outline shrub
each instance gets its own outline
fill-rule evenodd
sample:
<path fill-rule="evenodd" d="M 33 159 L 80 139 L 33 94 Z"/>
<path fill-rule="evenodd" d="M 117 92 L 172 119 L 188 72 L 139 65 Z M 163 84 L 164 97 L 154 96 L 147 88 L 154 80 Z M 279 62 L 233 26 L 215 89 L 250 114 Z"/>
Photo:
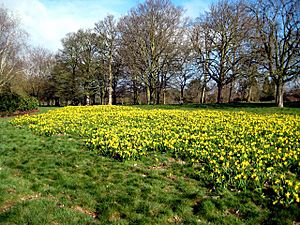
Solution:
<path fill-rule="evenodd" d="M 21 111 L 24 111 L 37 109 L 38 105 L 38 100 L 36 98 L 32 97 L 24 97 L 26 98 L 21 98 L 21 100 L 17 109 Z"/>
<path fill-rule="evenodd" d="M 38 105 L 38 101 L 35 98 L 31 97 L 22 97 L 18 95 L 11 93 L 0 94 L 0 114 L 3 115 L 9 115 L 17 111 L 26 111 L 30 110 L 37 109 Z"/>
<path fill-rule="evenodd" d="M 20 102 L 20 97 L 14 94 L 8 93 L 10 94 L 4 94 L 0 95 L 0 112 L 6 112 L 11 113 L 17 110 L 18 106 Z"/>

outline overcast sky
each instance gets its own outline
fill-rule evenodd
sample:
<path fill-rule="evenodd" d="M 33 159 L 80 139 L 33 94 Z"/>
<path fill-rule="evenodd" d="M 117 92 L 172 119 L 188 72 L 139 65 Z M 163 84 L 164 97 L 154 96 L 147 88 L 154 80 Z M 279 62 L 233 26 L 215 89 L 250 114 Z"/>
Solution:
<path fill-rule="evenodd" d="M 134 0 L 0 0 L 0 4 L 14 12 L 21 21 L 23 27 L 30 35 L 30 42 L 34 45 L 47 48 L 52 51 L 55 51 L 61 47 L 60 41 L 67 33 L 76 31 L 80 28 L 93 28 L 94 23 L 102 19 L 109 14 L 112 14 L 119 17 L 127 13 L 131 8 L 144 1 Z M 197 17 L 202 12 L 208 9 L 210 4 L 214 0 L 174 0 L 173 3 L 182 6 L 186 11 L 186 15 L 193 18 Z"/>

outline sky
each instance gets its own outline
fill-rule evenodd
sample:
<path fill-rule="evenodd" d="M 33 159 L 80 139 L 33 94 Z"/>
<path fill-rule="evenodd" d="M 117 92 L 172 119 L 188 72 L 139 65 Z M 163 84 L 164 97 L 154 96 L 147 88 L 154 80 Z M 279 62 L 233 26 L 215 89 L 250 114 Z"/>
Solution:
<path fill-rule="evenodd" d="M 81 28 L 92 28 L 95 23 L 105 18 L 108 14 L 112 14 L 118 18 L 125 14 L 139 3 L 143 3 L 145 1 L 137 0 L 0 0 L 0 5 L 12 11 L 19 19 L 23 28 L 30 36 L 29 40 L 32 45 L 46 48 L 54 52 L 61 47 L 61 39 L 64 38 L 67 33 L 76 31 Z M 186 11 L 186 15 L 192 18 L 196 18 L 201 13 L 208 9 L 213 0 L 173 0 L 172 2 L 176 5 L 183 7 Z"/>

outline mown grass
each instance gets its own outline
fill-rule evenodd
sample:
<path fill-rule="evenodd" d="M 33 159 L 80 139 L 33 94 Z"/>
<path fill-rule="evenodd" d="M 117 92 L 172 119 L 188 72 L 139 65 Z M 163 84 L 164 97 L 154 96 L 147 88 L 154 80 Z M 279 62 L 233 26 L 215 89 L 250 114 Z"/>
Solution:
<path fill-rule="evenodd" d="M 212 189 L 206 178 L 194 173 L 195 166 L 173 158 L 166 154 L 155 154 L 137 161 L 120 162 L 113 159 L 102 157 L 86 149 L 80 140 L 65 136 L 47 137 L 35 135 L 28 130 L 15 128 L 9 124 L 10 118 L 1 118 L 0 126 L 0 224 L 169 224 L 173 223 L 190 224 L 292 224 L 300 221 L 300 211 L 295 205 L 288 208 L 269 205 L 253 192 L 234 192 L 224 189 Z M 260 113 L 299 113 L 299 109 L 286 108 L 282 110 L 274 108 L 267 108 L 243 107 L 235 108 L 227 106 L 221 110 L 248 110 Z M 182 106 L 188 109 L 197 108 L 196 106 Z M 42 112 L 56 108 L 42 108 Z M 171 109 L 179 106 L 165 106 Z M 150 106 L 142 106 L 150 109 Z"/>

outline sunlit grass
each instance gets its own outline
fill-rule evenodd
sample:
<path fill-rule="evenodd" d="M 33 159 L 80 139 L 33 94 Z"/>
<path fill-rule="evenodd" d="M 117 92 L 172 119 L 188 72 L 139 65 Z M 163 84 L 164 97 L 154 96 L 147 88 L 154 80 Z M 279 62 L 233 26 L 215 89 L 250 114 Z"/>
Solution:
<path fill-rule="evenodd" d="M 174 159 L 172 154 L 157 152 L 153 152 L 136 160 L 129 160 L 122 162 L 109 158 L 100 156 L 97 152 L 89 151 L 80 138 L 64 135 L 47 137 L 34 134 L 26 128 L 21 129 L 11 126 L 8 119 L 0 119 L 0 135 L 1 139 L 0 148 L 0 224 L 106 224 L 110 223 L 121 224 L 168 224 L 172 223 L 205 224 L 290 224 L 294 221 L 298 221 L 300 216 L 299 209 L 294 205 L 287 207 L 269 205 L 260 195 L 247 190 L 239 192 L 214 187 L 204 174 L 194 173 L 200 170 L 197 165 L 185 160 Z"/>

